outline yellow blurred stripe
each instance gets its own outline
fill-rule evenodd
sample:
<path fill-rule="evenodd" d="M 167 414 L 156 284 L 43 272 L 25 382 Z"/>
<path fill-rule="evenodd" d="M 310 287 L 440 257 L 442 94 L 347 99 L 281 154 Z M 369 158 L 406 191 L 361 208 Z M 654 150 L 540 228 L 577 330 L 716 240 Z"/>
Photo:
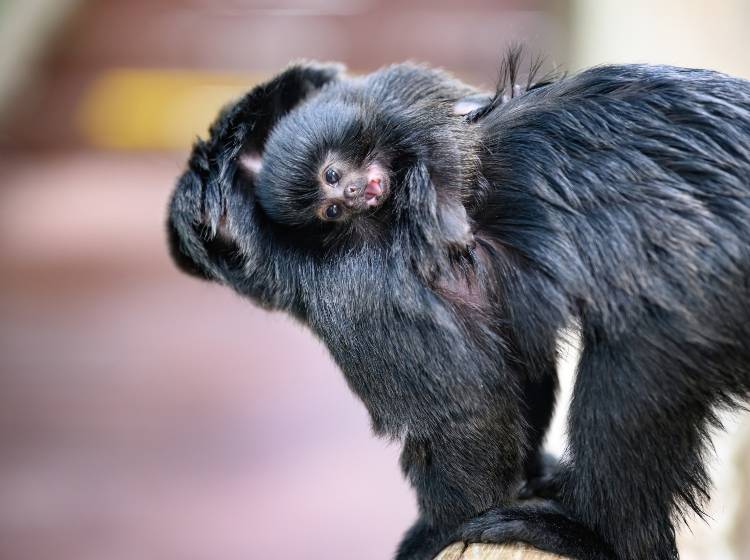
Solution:
<path fill-rule="evenodd" d="M 77 115 L 77 122 L 87 142 L 94 147 L 129 150 L 146 149 L 179 149 L 189 147 L 197 136 L 205 136 L 208 127 L 222 106 L 264 79 L 265 75 L 218 73 L 195 71 L 138 69 L 116 69 L 103 72 L 93 82 L 82 98 Z"/>

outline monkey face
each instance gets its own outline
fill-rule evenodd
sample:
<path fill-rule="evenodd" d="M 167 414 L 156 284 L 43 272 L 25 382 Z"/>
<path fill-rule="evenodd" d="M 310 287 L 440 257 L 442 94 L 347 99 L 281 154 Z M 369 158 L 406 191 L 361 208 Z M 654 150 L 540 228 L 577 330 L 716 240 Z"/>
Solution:
<path fill-rule="evenodd" d="M 319 201 L 314 211 L 318 218 L 326 222 L 336 222 L 348 220 L 359 214 L 371 211 L 382 205 L 388 197 L 391 188 L 389 175 L 384 166 L 377 159 L 359 165 L 350 163 L 340 155 L 331 154 L 325 160 L 319 171 L 318 177 Z"/>
<path fill-rule="evenodd" d="M 343 224 L 378 212 L 394 189 L 388 154 L 391 140 L 380 131 L 389 129 L 377 111 L 367 110 L 359 103 L 350 103 L 326 98 L 307 101 L 284 117 L 273 128 L 259 160 L 256 185 L 254 191 L 261 207 L 272 221 L 282 225 L 298 227 Z"/>

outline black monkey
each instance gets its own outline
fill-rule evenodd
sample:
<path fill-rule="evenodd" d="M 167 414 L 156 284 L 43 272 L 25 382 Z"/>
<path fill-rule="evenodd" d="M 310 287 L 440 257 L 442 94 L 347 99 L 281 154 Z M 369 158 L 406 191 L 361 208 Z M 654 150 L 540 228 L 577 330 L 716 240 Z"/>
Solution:
<path fill-rule="evenodd" d="M 497 542 L 521 540 L 547 550 L 585 559 L 669 560 L 677 558 L 673 520 L 690 509 L 699 511 L 708 486 L 703 457 L 717 408 L 738 405 L 750 392 L 750 83 L 711 71 L 640 65 L 602 66 L 570 77 L 526 87 L 503 101 L 504 88 L 481 108 L 481 95 L 442 73 L 411 65 L 396 65 L 361 78 L 348 78 L 334 66 L 294 65 L 220 114 L 207 141 L 198 141 L 172 199 L 168 227 L 173 256 L 186 271 L 227 284 L 265 306 L 294 314 L 324 340 L 351 386 L 369 409 L 375 432 L 403 439 L 402 468 L 418 494 L 420 517 L 399 547 L 399 560 L 429 559 L 453 538 Z M 554 404 L 556 343 L 562 330 L 575 324 L 584 344 L 569 416 L 569 452 L 563 463 L 544 473 L 540 445 Z M 554 499 L 517 502 L 522 483 L 527 489 Z M 465 98 L 476 109 L 465 117 Z"/>

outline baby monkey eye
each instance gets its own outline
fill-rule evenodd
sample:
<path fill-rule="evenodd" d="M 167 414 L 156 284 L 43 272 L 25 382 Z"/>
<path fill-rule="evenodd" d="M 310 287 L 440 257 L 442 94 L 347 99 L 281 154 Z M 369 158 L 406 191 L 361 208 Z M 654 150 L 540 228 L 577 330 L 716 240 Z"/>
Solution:
<path fill-rule="evenodd" d="M 332 185 L 338 183 L 340 176 L 336 170 L 332 168 L 328 168 L 325 173 L 325 179 L 327 183 Z"/>
<path fill-rule="evenodd" d="M 330 219 L 334 219 L 338 218 L 341 214 L 341 207 L 337 204 L 332 204 L 325 209 L 325 216 Z"/>

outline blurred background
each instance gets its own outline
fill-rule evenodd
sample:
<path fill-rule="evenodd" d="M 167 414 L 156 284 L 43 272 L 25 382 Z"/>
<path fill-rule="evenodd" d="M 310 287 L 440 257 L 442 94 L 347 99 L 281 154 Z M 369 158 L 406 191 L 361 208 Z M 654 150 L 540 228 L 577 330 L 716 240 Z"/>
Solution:
<path fill-rule="evenodd" d="M 371 437 L 364 408 L 351 396 L 324 349 L 302 327 L 280 315 L 265 313 L 222 288 L 179 275 L 167 258 L 163 224 L 168 196 L 194 138 L 203 134 L 220 105 L 300 57 L 342 61 L 354 72 L 368 72 L 386 63 L 413 59 L 441 66 L 478 85 L 493 86 L 500 53 L 514 40 L 569 70 L 606 62 L 660 62 L 710 67 L 750 77 L 750 2 L 738 0 L 711 3 L 689 0 L 651 1 L 429 0 L 0 0 L 0 558 L 16 560 L 226 560 L 254 558 L 386 560 L 416 513 L 413 498 L 397 468 L 397 448 Z M 684 558 L 750 559 L 750 423 L 746 415 L 727 417 L 728 433 L 716 439 L 715 494 L 707 522 L 696 521 L 680 535 Z M 549 446 L 559 451 L 564 445 L 563 422 L 558 418 Z M 569 374 L 575 351 L 562 369 Z"/>

